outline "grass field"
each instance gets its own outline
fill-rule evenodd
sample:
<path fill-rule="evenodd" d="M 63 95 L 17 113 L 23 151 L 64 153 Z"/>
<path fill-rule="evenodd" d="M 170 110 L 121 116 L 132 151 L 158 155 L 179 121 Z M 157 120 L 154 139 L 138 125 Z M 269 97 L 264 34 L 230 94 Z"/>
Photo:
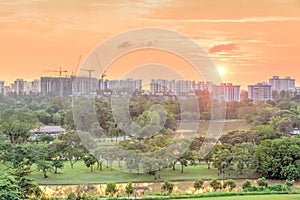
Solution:
<path fill-rule="evenodd" d="M 103 171 L 100 171 L 95 168 L 93 172 L 90 172 L 90 168 L 87 168 L 81 160 L 74 165 L 74 169 L 71 169 L 70 164 L 66 161 L 64 169 L 57 174 L 52 173 L 48 173 L 49 178 L 44 179 L 42 172 L 35 171 L 29 176 L 38 182 L 36 183 L 43 184 L 77 184 L 96 183 L 119 182 L 127 182 L 131 181 L 138 182 L 136 181 L 146 182 L 150 182 L 154 180 L 153 176 L 142 174 L 123 172 L 121 171 L 115 166 L 112 171 L 104 165 L 103 167 Z M 200 164 L 202 165 L 185 167 L 184 169 L 184 173 L 180 173 L 180 165 L 177 165 L 175 171 L 171 169 L 166 169 L 159 173 L 160 177 L 159 181 L 166 180 L 193 180 L 197 178 L 210 179 L 217 178 L 217 173 L 216 169 L 208 170 L 206 164 Z"/>
<path fill-rule="evenodd" d="M 196 198 L 186 199 L 189 200 L 226 200 L 300 200 L 300 194 L 288 194 L 280 195 L 282 194 L 278 194 L 276 195 L 261 195 L 243 196 L 238 196 L 220 197 L 210 197 Z"/>

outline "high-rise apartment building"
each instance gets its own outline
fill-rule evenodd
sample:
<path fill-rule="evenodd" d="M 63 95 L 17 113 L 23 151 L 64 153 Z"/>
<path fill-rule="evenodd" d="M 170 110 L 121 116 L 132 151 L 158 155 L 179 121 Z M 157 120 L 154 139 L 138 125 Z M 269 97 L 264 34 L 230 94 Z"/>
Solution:
<path fill-rule="evenodd" d="M 41 90 L 41 86 L 40 81 L 39 79 L 35 79 L 35 80 L 27 82 L 26 90 L 26 94 L 31 94 L 36 95 L 40 94 Z"/>
<path fill-rule="evenodd" d="M 285 91 L 295 91 L 295 79 L 292 79 L 288 76 L 284 78 L 280 78 L 279 76 L 273 76 L 270 80 L 269 78 L 269 83 L 272 87 L 272 91 L 278 91 L 276 92 Z"/>
<path fill-rule="evenodd" d="M 18 95 L 22 95 L 26 94 L 27 85 L 27 81 L 25 81 L 22 79 L 16 79 L 12 85 L 12 92 Z"/>
<path fill-rule="evenodd" d="M 150 93 L 154 95 L 157 94 L 170 95 L 187 95 L 192 93 L 196 90 L 205 91 L 203 90 L 208 90 L 211 94 L 212 99 L 215 99 L 221 101 L 229 102 L 236 101 L 240 101 L 240 86 L 238 85 L 234 85 L 231 83 L 223 83 L 219 85 L 214 84 L 211 82 L 201 82 L 189 81 L 177 80 L 179 81 L 171 80 L 166 80 L 156 79 L 158 80 L 152 79 L 150 85 Z"/>
<path fill-rule="evenodd" d="M 4 95 L 5 82 L 4 81 L 0 81 L 0 94 L 3 95 Z"/>
<path fill-rule="evenodd" d="M 212 98 L 221 101 L 230 102 L 235 101 L 240 102 L 240 85 L 234 85 L 231 83 L 222 83 L 219 85 L 214 84 L 212 87 L 212 92 L 211 90 Z"/>
<path fill-rule="evenodd" d="M 253 101 L 253 103 L 255 103 L 259 101 L 264 101 L 271 100 L 272 98 L 272 86 L 270 84 L 263 82 L 265 83 L 258 83 L 254 85 L 248 85 L 248 98 L 252 99 Z"/>
<path fill-rule="evenodd" d="M 41 80 L 41 95 L 46 95 L 63 96 L 67 96 L 72 95 L 72 82 L 71 78 L 63 77 L 41 77 L 40 82 Z"/>
<path fill-rule="evenodd" d="M 114 92 L 127 92 L 128 94 L 135 91 L 141 91 L 142 89 L 142 80 L 127 79 L 125 80 L 110 80 L 105 82 L 106 88 Z"/>
<path fill-rule="evenodd" d="M 79 95 L 89 95 L 93 94 L 93 95 L 97 92 L 99 85 L 98 86 L 99 82 L 98 79 L 93 77 L 87 77 L 75 76 L 77 77 L 72 77 L 72 95 L 78 96 Z"/>

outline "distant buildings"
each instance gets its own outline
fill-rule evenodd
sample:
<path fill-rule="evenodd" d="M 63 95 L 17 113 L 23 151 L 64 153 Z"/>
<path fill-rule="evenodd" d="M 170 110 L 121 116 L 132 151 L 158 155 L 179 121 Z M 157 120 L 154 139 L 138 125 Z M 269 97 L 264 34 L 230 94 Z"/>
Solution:
<path fill-rule="evenodd" d="M 223 83 L 219 85 L 215 85 L 215 83 L 212 87 L 212 98 L 221 101 L 230 102 L 235 101 L 240 102 L 240 85 L 234 85 L 231 83 Z"/>
<path fill-rule="evenodd" d="M 5 91 L 5 82 L 4 81 L 0 81 L 0 94 L 3 95 L 4 95 Z"/>
<path fill-rule="evenodd" d="M 125 80 L 106 80 L 105 84 L 104 85 L 104 90 L 110 90 L 113 92 L 127 92 L 131 94 L 132 92 L 138 90 L 136 91 L 141 91 L 142 89 L 142 80 L 127 79 Z"/>
<path fill-rule="evenodd" d="M 259 101 L 264 101 L 271 100 L 272 98 L 272 86 L 270 84 L 263 82 L 265 83 L 258 83 L 254 85 L 248 85 L 248 98 L 253 100 L 253 103 L 255 103 Z"/>
<path fill-rule="evenodd" d="M 195 94 L 194 91 L 209 91 L 211 98 L 214 99 L 225 102 L 240 101 L 240 85 L 235 85 L 231 83 L 226 83 L 216 84 L 212 82 L 180 80 L 151 79 L 149 90 L 144 90 L 142 80 L 129 79 L 121 80 L 104 80 L 93 77 L 75 76 L 69 77 L 42 77 L 28 82 L 20 78 L 15 80 L 11 85 L 5 86 L 5 81 L 0 81 L 0 94 L 5 95 L 11 94 L 20 95 L 33 95 L 74 96 L 78 96 L 82 95 L 89 96 L 103 95 L 108 96 L 112 95 L 123 96 L 131 96 L 133 92 L 138 92 L 141 94 L 145 94 L 161 96 L 167 98 L 171 96 L 179 96 L 182 98 L 187 98 L 190 96 Z M 248 86 L 248 97 L 253 100 L 253 102 L 272 100 L 272 91 L 280 92 L 283 91 L 287 91 L 300 94 L 300 87 L 295 87 L 295 80 L 289 77 L 281 78 L 278 76 L 274 76 L 268 80 L 270 81 Z"/>
<path fill-rule="evenodd" d="M 12 90 L 15 94 L 20 95 L 24 95 L 26 92 L 27 81 L 25 81 L 22 79 L 16 79 L 12 85 Z"/>
<path fill-rule="evenodd" d="M 279 76 L 273 76 L 270 80 L 269 78 L 269 83 L 272 87 L 272 91 L 277 91 L 278 93 L 282 91 L 290 91 L 295 92 L 295 79 L 292 79 L 288 76 L 284 78 L 279 78 Z"/>
<path fill-rule="evenodd" d="M 153 95 L 189 95 L 193 93 L 194 93 L 194 91 L 198 90 L 202 91 L 207 90 L 210 92 L 212 99 L 216 99 L 216 100 L 228 102 L 236 101 L 240 102 L 240 85 L 234 85 L 231 83 L 223 83 L 219 85 L 215 84 L 211 82 L 200 82 L 180 80 L 176 81 L 172 80 L 152 79 L 150 85 L 150 93 Z"/>
<path fill-rule="evenodd" d="M 91 93 L 95 93 L 98 89 L 99 80 L 97 78 L 91 77 L 72 77 L 72 95 L 76 96 L 83 95 L 90 95 Z"/>
<path fill-rule="evenodd" d="M 41 87 L 41 95 L 45 96 L 45 95 L 64 96 L 68 96 L 72 95 L 72 82 L 71 78 L 65 77 L 41 77 L 40 81 Z"/>

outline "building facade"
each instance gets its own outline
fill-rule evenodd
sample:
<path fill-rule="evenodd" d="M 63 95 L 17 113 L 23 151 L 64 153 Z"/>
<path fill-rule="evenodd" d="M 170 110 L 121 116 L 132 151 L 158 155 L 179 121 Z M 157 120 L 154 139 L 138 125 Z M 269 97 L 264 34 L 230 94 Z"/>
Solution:
<path fill-rule="evenodd" d="M 5 94 L 5 82 L 4 81 L 0 81 L 0 94 L 3 95 Z"/>
<path fill-rule="evenodd" d="M 188 95 L 193 93 L 197 90 L 204 91 L 204 90 L 208 90 L 211 94 L 211 98 L 220 101 L 230 102 L 235 101 L 240 101 L 240 85 L 234 85 L 231 83 L 223 83 L 219 85 L 215 84 L 211 82 L 203 82 L 188 81 L 180 80 L 176 81 L 174 80 L 170 80 L 152 79 L 150 85 L 150 93 L 153 95 Z"/>
<path fill-rule="evenodd" d="M 280 78 L 279 76 L 273 76 L 270 80 L 269 78 L 269 83 L 272 87 L 272 91 L 277 91 L 279 93 L 281 91 L 290 91 L 295 92 L 295 79 L 292 79 L 288 76 L 284 78 Z"/>
<path fill-rule="evenodd" d="M 16 79 L 12 85 L 11 88 L 12 88 L 12 92 L 18 95 L 25 95 L 27 90 L 27 81 L 25 81 L 22 79 Z"/>
<path fill-rule="evenodd" d="M 259 101 L 263 101 L 272 100 L 272 86 L 270 84 L 263 82 L 265 83 L 258 83 L 254 85 L 248 85 L 248 98 L 252 99 L 253 101 L 253 103 L 255 103 Z"/>
<path fill-rule="evenodd" d="M 41 95 L 45 96 L 45 95 L 64 96 L 68 96 L 72 95 L 72 80 L 71 78 L 63 77 L 41 77 L 40 81 L 41 83 Z"/>

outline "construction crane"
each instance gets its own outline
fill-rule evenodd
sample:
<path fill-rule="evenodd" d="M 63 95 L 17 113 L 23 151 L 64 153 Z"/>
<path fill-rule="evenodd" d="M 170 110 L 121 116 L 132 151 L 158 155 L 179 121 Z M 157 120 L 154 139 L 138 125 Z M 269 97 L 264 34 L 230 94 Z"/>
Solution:
<path fill-rule="evenodd" d="M 47 72 L 52 72 L 59 73 L 59 77 L 63 76 L 62 75 L 62 73 L 67 73 L 67 70 L 62 70 L 60 66 L 59 70 L 43 70 Z"/>
<path fill-rule="evenodd" d="M 75 71 L 72 72 L 72 76 L 75 76 L 79 67 L 82 55 L 80 55 L 76 66 Z"/>
<path fill-rule="evenodd" d="M 100 90 L 103 91 L 104 89 L 104 78 L 106 75 L 106 70 L 104 70 L 104 71 L 101 75 L 101 77 L 100 82 L 101 80 L 100 85 Z M 98 65 L 101 71 L 103 71 L 99 58 L 97 54 L 95 54 L 97 59 Z"/>
<path fill-rule="evenodd" d="M 62 70 L 60 66 L 59 70 L 43 70 L 47 72 L 52 72 L 59 73 L 59 88 L 60 96 L 63 96 L 63 90 L 61 76 L 62 78 L 62 73 L 67 73 L 67 70 Z"/>

